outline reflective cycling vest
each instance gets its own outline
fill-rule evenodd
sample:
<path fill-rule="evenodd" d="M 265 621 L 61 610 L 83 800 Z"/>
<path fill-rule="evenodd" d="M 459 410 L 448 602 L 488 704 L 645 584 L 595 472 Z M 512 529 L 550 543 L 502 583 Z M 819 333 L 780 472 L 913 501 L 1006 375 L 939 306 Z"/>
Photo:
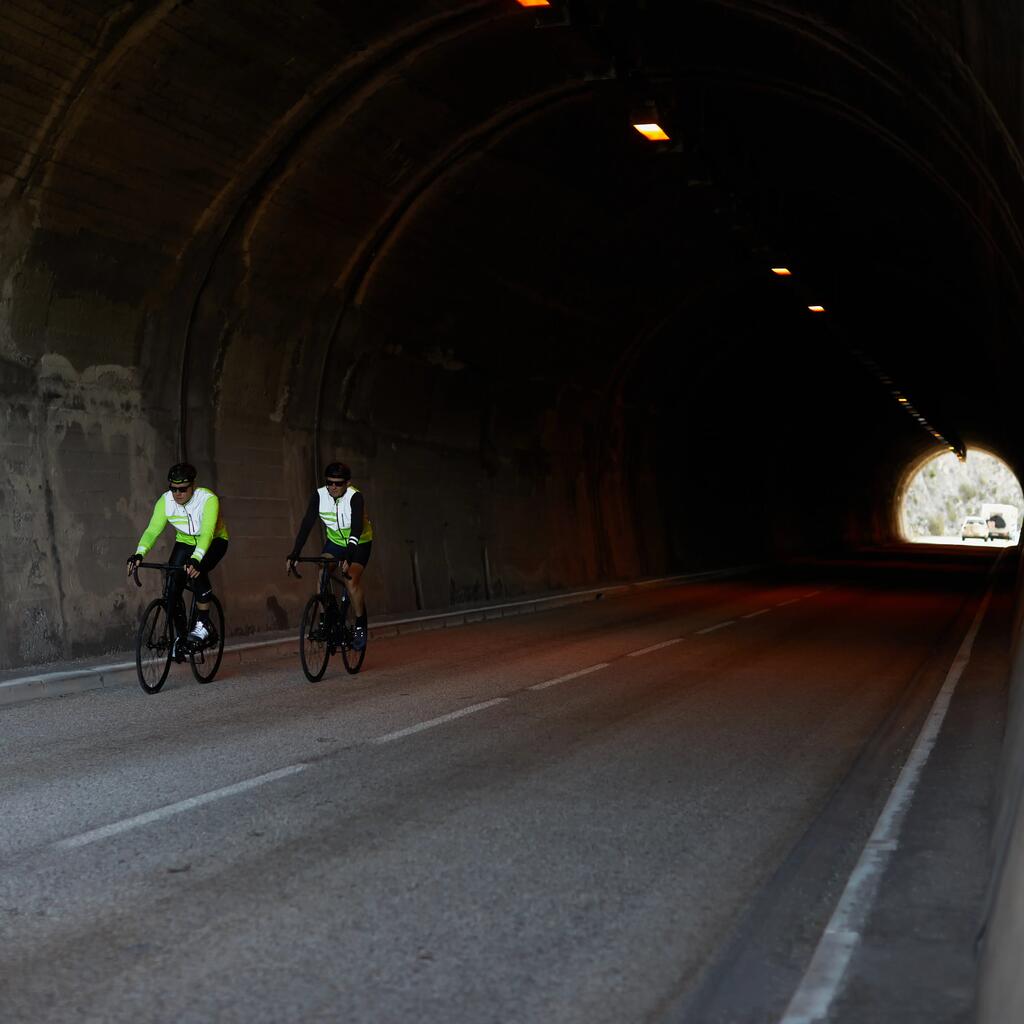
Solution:
<path fill-rule="evenodd" d="M 351 531 L 351 506 L 352 496 L 359 490 L 350 485 L 342 496 L 336 500 L 331 497 L 326 486 L 318 488 L 319 504 L 319 514 L 325 528 L 328 540 L 340 546 L 347 545 Z M 364 513 L 361 532 L 357 539 L 357 543 L 364 543 L 373 540 L 372 526 L 368 516 Z"/>
<path fill-rule="evenodd" d="M 157 499 L 151 520 L 140 540 L 137 549 L 138 554 L 145 555 L 152 547 L 163 528 L 169 524 L 176 529 L 175 541 L 195 546 L 194 558 L 201 561 L 214 537 L 228 539 L 228 531 L 219 514 L 219 498 L 207 488 L 196 487 L 192 497 L 187 504 L 181 505 L 176 502 L 171 491 L 167 491 Z"/>

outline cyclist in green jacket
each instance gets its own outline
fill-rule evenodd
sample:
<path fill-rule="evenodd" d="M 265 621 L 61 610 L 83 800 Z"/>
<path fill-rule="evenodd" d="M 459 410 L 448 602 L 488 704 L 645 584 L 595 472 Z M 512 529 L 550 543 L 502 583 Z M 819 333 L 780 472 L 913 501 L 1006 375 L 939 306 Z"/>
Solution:
<path fill-rule="evenodd" d="M 228 531 L 220 515 L 219 498 L 207 488 L 195 486 L 196 470 L 190 463 L 178 463 L 168 470 L 169 489 L 157 499 L 150 522 L 138 543 L 136 552 L 126 561 L 129 575 L 153 546 L 162 530 L 169 524 L 175 528 L 175 543 L 167 560 L 169 564 L 184 566 L 185 573 L 167 573 L 168 594 L 174 607 L 178 606 L 177 599 L 186 583 L 183 575 L 188 577 L 187 587 L 196 594 L 198 615 L 188 639 L 199 643 L 215 639 L 209 613 L 212 591 L 208 574 L 222 559 L 228 548 Z M 184 636 L 187 625 L 184 621 L 176 622 L 178 637 Z"/>
<path fill-rule="evenodd" d="M 350 596 L 356 617 L 352 646 L 358 651 L 366 646 L 367 617 L 362 576 L 372 551 L 373 529 L 366 511 L 363 494 L 351 484 L 351 471 L 345 463 L 332 462 L 325 469 L 325 485 L 313 492 L 290 554 L 286 559 L 286 570 L 292 567 L 318 517 L 324 526 L 326 537 L 322 553 L 340 559 L 342 572 L 349 576 L 343 581 Z"/>

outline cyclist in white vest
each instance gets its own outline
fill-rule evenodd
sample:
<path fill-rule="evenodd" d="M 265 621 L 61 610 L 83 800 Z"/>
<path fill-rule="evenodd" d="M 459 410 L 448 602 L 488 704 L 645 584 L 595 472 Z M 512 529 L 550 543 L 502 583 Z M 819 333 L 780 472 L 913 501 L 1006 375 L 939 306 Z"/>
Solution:
<path fill-rule="evenodd" d="M 202 642 L 215 639 L 209 613 L 212 588 L 207 574 L 219 563 L 228 549 L 228 531 L 221 517 L 218 497 L 207 488 L 195 486 L 196 470 L 190 463 L 178 463 L 168 470 L 169 489 L 157 499 L 150 522 L 138 543 L 136 552 L 126 561 L 129 574 L 153 546 L 162 530 L 169 525 L 175 528 L 175 543 L 167 560 L 169 564 L 184 566 L 189 588 L 195 592 L 197 601 L 197 619 L 188 637 L 192 641 Z M 167 584 L 173 608 L 186 581 L 181 573 L 168 573 Z M 185 636 L 186 623 L 177 622 L 178 637 Z"/>
<path fill-rule="evenodd" d="M 340 559 L 342 572 L 351 577 L 344 580 L 356 617 L 353 645 L 358 651 L 366 645 L 367 618 L 362 577 L 372 550 L 373 531 L 362 493 L 351 484 L 351 471 L 345 463 L 332 462 L 324 469 L 325 484 L 313 493 L 295 539 L 291 553 L 286 559 L 286 570 L 292 569 L 318 516 L 324 527 L 326 536 L 322 553 Z"/>

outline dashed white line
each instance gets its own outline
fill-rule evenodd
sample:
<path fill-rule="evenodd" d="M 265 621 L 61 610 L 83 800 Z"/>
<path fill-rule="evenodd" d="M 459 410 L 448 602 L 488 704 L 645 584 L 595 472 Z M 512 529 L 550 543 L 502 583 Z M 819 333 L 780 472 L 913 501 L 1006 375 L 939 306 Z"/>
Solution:
<path fill-rule="evenodd" d="M 257 787 L 275 780 L 289 776 L 305 770 L 308 766 L 304 764 L 295 764 L 250 779 L 175 803 L 59 841 L 54 845 L 59 849 L 74 849 L 186 811 Z"/>
<path fill-rule="evenodd" d="M 758 616 L 765 614 L 773 610 L 769 608 L 763 608 L 758 610 L 741 616 L 742 619 L 751 619 Z"/>
<path fill-rule="evenodd" d="M 804 598 L 809 598 L 820 595 L 823 592 L 820 590 L 816 590 L 803 595 Z"/>
<path fill-rule="evenodd" d="M 794 604 L 798 602 L 803 599 L 801 597 L 798 597 L 782 602 L 774 606 L 777 608 L 783 607 Z"/>
<path fill-rule="evenodd" d="M 527 687 L 528 690 L 540 690 L 587 675 L 605 668 L 609 666 L 609 663 L 599 663 L 577 671 L 564 675 Z"/>
<path fill-rule="evenodd" d="M 682 641 L 683 637 L 677 637 L 648 647 L 627 653 L 626 657 L 638 657 L 673 645 Z"/>
<path fill-rule="evenodd" d="M 898 848 L 901 826 L 912 801 L 920 775 L 933 749 L 956 686 L 970 659 L 973 645 L 992 595 L 990 586 L 958 651 L 906 762 L 881 813 L 817 947 L 806 972 L 779 1024 L 811 1024 L 826 1020 L 832 1004 L 842 985 L 849 965 L 873 906 L 882 875 L 893 851 Z"/>
<path fill-rule="evenodd" d="M 724 622 L 718 623 L 697 631 L 697 635 L 704 635 L 732 625 L 736 623 L 736 620 L 729 620 Z"/>
<path fill-rule="evenodd" d="M 466 707 L 458 710 L 372 739 L 370 743 L 378 745 L 393 741 L 434 727 L 486 709 L 507 701 L 508 697 L 500 697 L 488 701 Z"/>

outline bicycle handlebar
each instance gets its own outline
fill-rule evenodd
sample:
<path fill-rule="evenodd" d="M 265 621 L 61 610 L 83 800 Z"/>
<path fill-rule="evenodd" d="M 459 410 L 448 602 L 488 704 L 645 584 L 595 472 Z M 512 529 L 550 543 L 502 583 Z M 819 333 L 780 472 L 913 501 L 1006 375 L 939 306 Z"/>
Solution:
<path fill-rule="evenodd" d="M 148 568 L 159 569 L 169 571 L 185 571 L 186 565 L 176 565 L 168 563 L 153 563 L 139 562 L 134 564 L 131 575 L 137 587 L 141 588 L 142 584 L 138 576 L 138 570 L 141 568 Z"/>
<path fill-rule="evenodd" d="M 325 566 L 335 564 L 340 564 L 342 560 L 333 556 L 303 556 L 305 557 L 288 558 L 289 564 L 287 572 L 291 575 L 298 579 L 303 579 L 302 575 L 295 569 L 295 564 L 299 562 L 308 563 L 317 563 Z M 340 575 L 345 579 L 351 579 L 351 574 L 344 572 Z"/>

